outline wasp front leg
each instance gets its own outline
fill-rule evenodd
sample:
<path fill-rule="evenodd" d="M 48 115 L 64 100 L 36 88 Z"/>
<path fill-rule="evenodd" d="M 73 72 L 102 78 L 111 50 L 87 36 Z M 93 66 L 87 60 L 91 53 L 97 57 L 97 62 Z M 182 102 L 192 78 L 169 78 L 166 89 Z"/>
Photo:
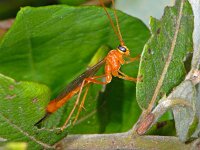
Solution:
<path fill-rule="evenodd" d="M 126 61 L 125 60 L 125 64 L 128 64 L 133 62 L 139 60 L 141 55 L 136 55 L 138 56 L 131 58 L 133 57 L 125 56 L 129 59 Z"/>

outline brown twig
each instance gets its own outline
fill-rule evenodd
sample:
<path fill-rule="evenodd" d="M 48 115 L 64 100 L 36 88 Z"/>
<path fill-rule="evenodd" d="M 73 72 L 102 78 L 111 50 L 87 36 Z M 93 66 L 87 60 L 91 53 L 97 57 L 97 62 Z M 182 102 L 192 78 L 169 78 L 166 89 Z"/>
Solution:
<path fill-rule="evenodd" d="M 66 150 L 82 149 L 86 149 L 90 150 L 95 149 L 95 150 L 99 149 L 103 150 L 108 149 L 137 149 L 135 150 L 144 149 L 170 149 L 172 146 L 174 150 L 178 149 L 185 150 L 189 149 L 192 145 L 192 144 L 185 145 L 187 144 L 185 144 L 180 142 L 178 138 L 174 137 L 153 136 L 133 136 L 131 135 L 132 131 L 128 131 L 130 132 L 111 134 L 101 134 L 81 135 L 70 135 L 65 138 L 60 142 L 55 144 L 55 148 L 60 149 L 60 148 Z"/>

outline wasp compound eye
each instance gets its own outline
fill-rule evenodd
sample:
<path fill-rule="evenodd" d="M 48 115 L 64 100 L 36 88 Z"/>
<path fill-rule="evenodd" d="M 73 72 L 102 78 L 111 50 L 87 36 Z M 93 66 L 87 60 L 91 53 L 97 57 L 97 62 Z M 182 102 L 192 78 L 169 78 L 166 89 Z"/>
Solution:
<path fill-rule="evenodd" d="M 126 52 L 126 48 L 122 46 L 118 46 L 118 50 L 123 51 L 121 52 Z"/>

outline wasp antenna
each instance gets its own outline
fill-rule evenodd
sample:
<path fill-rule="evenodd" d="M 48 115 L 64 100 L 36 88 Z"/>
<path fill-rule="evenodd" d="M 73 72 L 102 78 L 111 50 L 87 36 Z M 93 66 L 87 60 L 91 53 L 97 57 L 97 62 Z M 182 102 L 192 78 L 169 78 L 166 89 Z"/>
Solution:
<path fill-rule="evenodd" d="M 124 42 L 123 42 L 120 30 L 117 16 L 115 8 L 114 10 L 115 20 L 116 18 L 117 30 L 112 19 L 105 6 L 103 2 L 103 0 L 99 0 L 100 3 L 104 9 L 106 13 L 112 27 L 119 40 L 121 45 L 124 45 Z M 114 1 L 112 0 L 112 4 L 114 5 Z"/>
<path fill-rule="evenodd" d="M 119 22 L 117 14 L 115 7 L 114 6 L 113 8 L 113 9 L 115 17 L 117 27 L 119 39 L 120 41 L 120 43 L 123 47 L 124 43 L 120 29 Z M 114 5 L 115 6 L 114 0 L 112 0 L 113 7 Z"/>

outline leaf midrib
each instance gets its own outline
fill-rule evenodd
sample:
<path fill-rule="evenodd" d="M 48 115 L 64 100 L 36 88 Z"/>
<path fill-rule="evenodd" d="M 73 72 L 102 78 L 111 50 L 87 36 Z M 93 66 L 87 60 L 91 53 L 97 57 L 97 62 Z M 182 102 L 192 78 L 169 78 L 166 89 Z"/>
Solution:
<path fill-rule="evenodd" d="M 31 140 L 46 148 L 53 148 L 53 147 L 45 143 L 44 143 L 41 141 L 30 135 L 28 134 L 30 133 L 25 132 L 25 131 L 15 124 L 11 123 L 13 122 L 7 118 L 1 113 L 0 112 L 0 116 L 4 119 L 3 120 L 9 124 L 11 126 L 17 130 L 25 136 L 29 138 Z"/>

